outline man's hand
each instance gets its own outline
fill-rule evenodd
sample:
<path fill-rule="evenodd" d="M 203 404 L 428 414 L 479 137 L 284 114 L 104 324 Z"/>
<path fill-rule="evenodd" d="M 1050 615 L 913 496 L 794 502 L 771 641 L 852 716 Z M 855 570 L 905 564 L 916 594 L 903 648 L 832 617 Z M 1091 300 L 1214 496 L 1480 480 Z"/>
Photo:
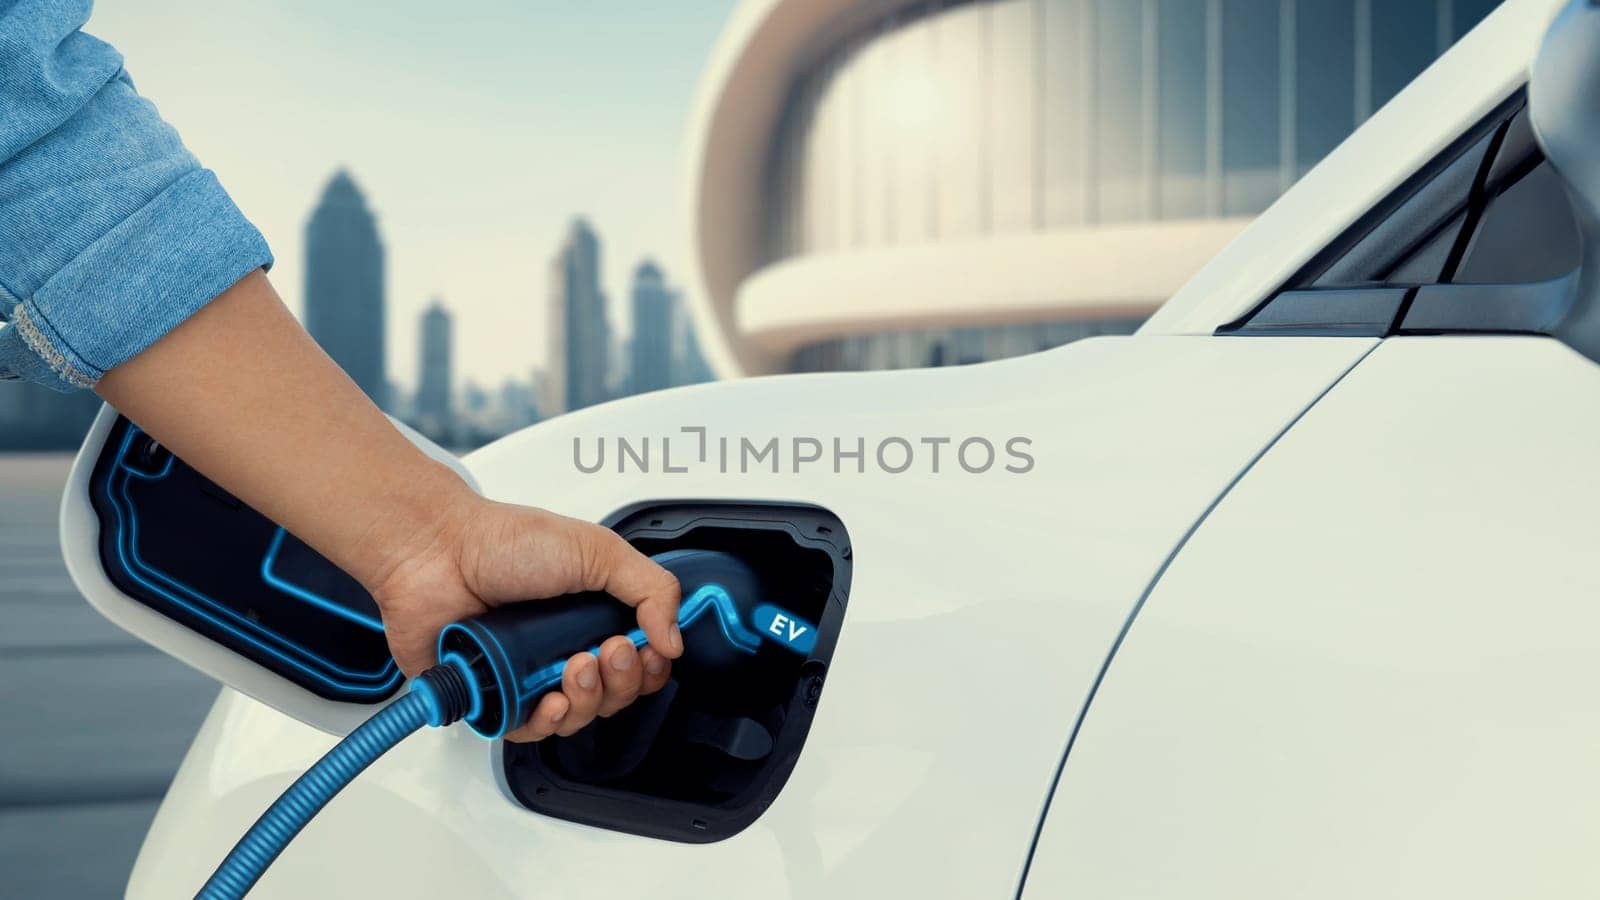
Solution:
<path fill-rule="evenodd" d="M 682 654 L 682 640 L 676 621 L 680 597 L 677 579 L 606 528 L 536 509 L 469 498 L 454 512 L 440 516 L 438 533 L 425 535 L 401 551 L 417 555 L 397 560 L 372 590 L 382 613 L 391 650 L 402 669 L 412 676 L 434 664 L 437 634 L 447 624 L 510 602 L 530 601 L 584 591 L 603 590 L 635 609 L 650 642 L 640 651 L 623 635 L 604 641 L 599 658 L 581 651 L 568 660 L 560 691 L 544 696 L 526 723 L 506 736 L 511 741 L 534 741 L 554 734 L 571 735 L 599 716 L 610 716 L 641 696 L 661 689 L 667 681 L 671 659 Z"/>
<path fill-rule="evenodd" d="M 554 733 L 568 734 L 665 684 L 669 660 L 683 651 L 675 623 L 680 593 L 675 578 L 604 528 L 535 509 L 493 503 L 478 496 L 454 473 L 413 446 L 307 335 L 278 299 L 264 273 L 247 276 L 149 348 L 106 374 L 96 387 L 103 397 L 189 464 L 291 532 L 365 585 L 379 602 L 393 654 L 411 676 L 432 665 L 436 634 L 446 624 L 502 604 L 589 590 L 605 590 L 635 608 L 651 643 L 642 653 L 620 636 L 604 642 L 600 661 L 583 652 L 570 660 L 561 691 L 542 699 L 530 722 L 507 736 L 514 740 L 536 740 Z"/>

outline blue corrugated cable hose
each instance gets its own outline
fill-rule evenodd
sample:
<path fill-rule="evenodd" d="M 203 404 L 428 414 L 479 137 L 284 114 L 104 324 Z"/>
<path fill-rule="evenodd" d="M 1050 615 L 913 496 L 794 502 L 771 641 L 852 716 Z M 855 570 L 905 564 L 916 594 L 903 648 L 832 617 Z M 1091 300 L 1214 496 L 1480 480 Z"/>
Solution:
<path fill-rule="evenodd" d="M 244 897 L 288 844 L 338 792 L 393 746 L 425 725 L 446 725 L 436 683 L 451 676 L 461 680 L 461 674 L 452 666 L 434 668 L 413 682 L 410 693 L 378 712 L 345 738 L 291 785 L 263 814 L 236 845 L 196 896 L 205 900 L 227 900 Z"/>
<path fill-rule="evenodd" d="M 196 896 L 205 900 L 233 900 L 244 897 L 304 826 L 359 774 L 407 736 L 425 726 L 440 727 L 462 720 L 483 738 L 497 739 L 526 721 L 539 697 L 559 687 L 567 658 L 585 649 L 598 656 L 598 642 L 613 634 L 625 633 L 637 647 L 647 643 L 642 630 L 630 629 L 632 610 L 604 595 L 578 595 L 551 600 L 509 605 L 444 628 L 438 643 L 439 664 L 413 680 L 409 693 L 376 713 L 320 759 L 276 800 L 236 845 Z M 686 550 L 661 554 L 654 558 L 677 576 L 688 595 L 680 606 L 679 624 L 688 639 L 690 627 L 705 621 L 692 646 L 698 662 L 733 665 L 755 654 L 764 640 L 805 657 L 816 641 L 815 625 L 761 600 L 760 582 L 740 559 L 716 551 Z"/>

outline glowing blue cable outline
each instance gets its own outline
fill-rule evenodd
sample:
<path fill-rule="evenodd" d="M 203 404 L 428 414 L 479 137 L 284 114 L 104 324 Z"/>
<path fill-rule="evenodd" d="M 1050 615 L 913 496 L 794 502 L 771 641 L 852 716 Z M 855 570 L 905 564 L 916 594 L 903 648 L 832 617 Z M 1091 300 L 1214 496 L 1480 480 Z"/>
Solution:
<path fill-rule="evenodd" d="M 713 612 L 723 634 L 734 648 L 752 656 L 758 651 L 762 639 L 760 635 L 746 627 L 731 596 L 720 584 L 708 583 L 696 590 L 680 607 L 678 621 L 680 629 L 688 629 L 709 610 Z M 518 700 L 523 702 L 560 684 L 566 664 L 566 659 L 548 665 L 529 674 L 519 686 L 520 696 Z M 643 647 L 649 640 L 642 629 L 634 629 L 625 636 L 636 647 Z M 589 653 L 598 657 L 600 650 L 598 645 L 589 649 Z"/>
<path fill-rule="evenodd" d="M 461 653 L 452 650 L 439 654 L 439 665 L 452 665 L 460 671 L 466 680 L 471 699 L 471 705 L 469 709 L 461 718 L 465 720 L 473 720 L 482 712 L 482 690 L 476 675 L 467 659 Z"/>
<path fill-rule="evenodd" d="M 469 628 L 470 623 L 454 622 L 441 629 L 438 642 L 440 661 L 454 663 L 472 677 L 473 708 L 463 719 L 479 736 L 489 740 L 498 739 L 524 721 L 532 701 L 546 691 L 557 688 L 561 683 L 568 660 L 559 660 L 532 672 L 515 685 L 515 691 L 500 690 L 501 716 L 498 729 L 492 734 L 481 729 L 480 715 L 482 711 L 481 689 L 465 657 L 457 651 L 444 649 L 448 635 L 458 632 L 476 645 L 493 673 L 497 685 L 504 685 L 514 674 L 510 657 L 496 632 L 481 625 Z M 720 584 L 708 583 L 697 589 L 680 607 L 678 621 L 680 629 L 687 629 L 710 612 L 730 645 L 744 653 L 755 656 L 766 636 L 745 624 L 731 595 Z M 643 630 L 637 628 L 624 635 L 636 647 L 642 647 L 649 642 Z M 773 635 L 771 642 L 803 656 L 807 651 Z M 814 628 L 809 622 L 769 604 L 763 604 L 761 608 L 779 611 L 798 624 Z M 598 657 L 600 646 L 596 645 L 586 651 Z M 665 555 L 654 557 L 660 561 Z"/>
<path fill-rule="evenodd" d="M 447 636 L 458 631 L 479 648 L 485 661 L 489 666 L 497 688 L 514 677 L 509 656 L 498 636 L 491 630 L 479 624 L 476 628 L 469 628 L 460 621 L 448 624 L 440 631 L 436 644 L 436 652 L 441 662 L 458 660 L 468 672 L 474 695 L 471 711 L 462 719 L 479 736 L 489 740 L 499 739 L 513 728 L 512 719 L 526 719 L 525 698 L 504 690 L 499 691 L 501 702 L 501 716 L 498 729 L 491 734 L 484 731 L 479 720 L 482 709 L 482 689 L 464 656 L 458 652 L 445 650 Z M 493 642 L 493 651 L 484 643 L 484 637 Z"/>
<path fill-rule="evenodd" d="M 151 566 L 139 556 L 137 548 L 137 515 L 127 491 L 127 481 L 114 487 L 115 474 L 120 470 L 144 480 L 160 480 L 169 474 L 173 464 L 171 455 L 160 473 L 142 473 L 125 462 L 126 451 L 139 430 L 130 425 L 118 452 L 116 465 L 109 468 L 105 486 L 118 525 L 116 545 L 118 556 L 125 572 L 138 584 L 316 680 L 337 690 L 361 696 L 387 697 L 405 677 L 392 659 L 377 673 L 346 670 L 325 659 L 316 660 L 332 672 L 365 682 L 383 678 L 383 682 L 371 686 L 336 680 L 220 618 L 201 608 L 193 601 L 200 601 L 240 621 L 241 626 L 260 629 L 258 626 L 189 586 L 180 583 Z M 193 598 L 186 600 L 153 583 L 141 574 L 141 569 Z M 122 502 L 129 506 L 125 519 Z M 271 637 L 282 642 L 281 637 L 267 633 Z M 302 648 L 295 648 L 302 653 L 310 653 Z"/>

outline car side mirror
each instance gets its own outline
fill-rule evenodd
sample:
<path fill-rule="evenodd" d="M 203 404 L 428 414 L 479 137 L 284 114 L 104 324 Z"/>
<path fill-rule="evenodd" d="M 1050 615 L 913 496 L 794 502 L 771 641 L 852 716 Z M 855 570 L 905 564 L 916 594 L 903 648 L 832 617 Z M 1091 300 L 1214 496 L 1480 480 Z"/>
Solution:
<path fill-rule="evenodd" d="M 1537 139 L 1552 169 L 1562 178 L 1581 237 L 1581 262 L 1566 315 L 1553 330 L 1554 335 L 1590 359 L 1600 363 L 1600 101 L 1600 3 L 1595 0 L 1570 0 L 1552 21 L 1531 67 L 1528 89 L 1529 116 Z"/>

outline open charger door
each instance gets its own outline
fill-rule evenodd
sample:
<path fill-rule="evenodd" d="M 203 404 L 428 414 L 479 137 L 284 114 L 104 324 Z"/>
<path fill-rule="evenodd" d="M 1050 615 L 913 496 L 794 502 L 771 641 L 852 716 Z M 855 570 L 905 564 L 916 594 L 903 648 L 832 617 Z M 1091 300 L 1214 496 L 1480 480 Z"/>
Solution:
<path fill-rule="evenodd" d="M 60 540 L 67 567 L 78 590 L 105 617 L 134 636 L 224 684 L 301 721 L 334 734 L 346 734 L 402 689 L 404 678 L 390 656 L 373 601 L 356 582 L 311 549 L 189 467 L 108 406 L 96 418 L 73 465 L 62 501 Z M 447 464 L 476 489 L 475 481 L 455 456 L 398 422 L 396 427 L 429 455 Z"/>

